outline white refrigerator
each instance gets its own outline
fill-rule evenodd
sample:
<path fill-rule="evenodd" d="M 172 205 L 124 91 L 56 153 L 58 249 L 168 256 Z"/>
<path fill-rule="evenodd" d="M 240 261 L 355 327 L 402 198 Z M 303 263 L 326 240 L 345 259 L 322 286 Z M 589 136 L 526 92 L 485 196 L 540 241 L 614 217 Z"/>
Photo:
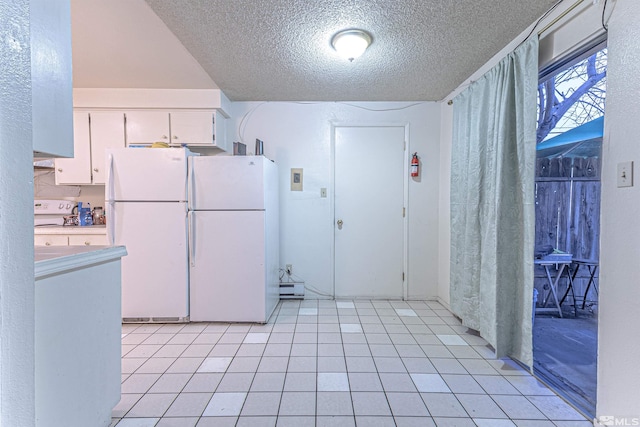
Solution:
<path fill-rule="evenodd" d="M 106 195 L 107 203 L 107 232 L 111 245 L 125 245 L 128 253 L 122 260 L 122 316 L 124 322 L 175 322 L 188 321 L 189 311 L 188 283 L 187 172 L 187 158 L 194 154 L 183 148 L 123 148 L 119 149 L 108 149 L 106 153 L 107 167 Z"/>
<path fill-rule="evenodd" d="M 279 270 L 278 179 L 276 164 L 262 156 L 203 156 L 189 158 L 189 223 L 190 321 L 254 322 L 266 323 L 279 300 Z"/>

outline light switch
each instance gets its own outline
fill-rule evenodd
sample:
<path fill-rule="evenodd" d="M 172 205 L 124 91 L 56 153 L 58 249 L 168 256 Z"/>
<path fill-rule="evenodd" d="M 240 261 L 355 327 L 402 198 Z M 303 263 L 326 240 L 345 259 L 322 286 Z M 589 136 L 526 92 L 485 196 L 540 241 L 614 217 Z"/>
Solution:
<path fill-rule="evenodd" d="M 291 191 L 303 191 L 303 169 L 301 168 L 292 168 L 291 171 Z"/>
<path fill-rule="evenodd" d="M 633 186 L 633 161 L 624 162 L 618 163 L 617 168 L 617 187 L 629 187 Z"/>

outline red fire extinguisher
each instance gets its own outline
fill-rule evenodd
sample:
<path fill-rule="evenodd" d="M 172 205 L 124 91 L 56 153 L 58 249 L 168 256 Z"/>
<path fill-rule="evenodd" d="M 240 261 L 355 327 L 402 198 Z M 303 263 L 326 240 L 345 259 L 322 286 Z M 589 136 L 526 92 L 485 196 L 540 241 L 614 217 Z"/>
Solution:
<path fill-rule="evenodd" d="M 412 158 L 411 161 L 411 177 L 418 177 L 419 175 L 419 159 L 417 155 L 417 151 L 416 153 L 414 153 Z"/>

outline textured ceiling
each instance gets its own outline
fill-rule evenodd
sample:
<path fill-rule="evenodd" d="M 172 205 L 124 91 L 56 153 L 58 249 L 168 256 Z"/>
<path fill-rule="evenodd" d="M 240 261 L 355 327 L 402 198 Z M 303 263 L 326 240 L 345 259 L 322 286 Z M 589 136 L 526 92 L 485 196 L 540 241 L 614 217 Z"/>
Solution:
<path fill-rule="evenodd" d="M 388 101 L 441 100 L 546 11 L 557 0 L 247 0 L 145 0 L 230 99 L 238 101 L 256 100 L 355 101 Z M 339 57 L 330 45 L 331 35 L 345 28 L 360 28 L 372 33 L 373 43 L 364 55 L 350 63 Z"/>

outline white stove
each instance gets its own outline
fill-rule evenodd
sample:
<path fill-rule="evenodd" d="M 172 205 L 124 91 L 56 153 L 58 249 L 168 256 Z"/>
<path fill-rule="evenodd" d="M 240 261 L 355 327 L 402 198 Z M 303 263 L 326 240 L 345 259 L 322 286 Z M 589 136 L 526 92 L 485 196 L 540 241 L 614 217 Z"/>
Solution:
<path fill-rule="evenodd" d="M 76 204 L 75 202 L 67 200 L 34 200 L 34 226 L 60 226 L 64 225 L 64 216 L 71 215 Z"/>

